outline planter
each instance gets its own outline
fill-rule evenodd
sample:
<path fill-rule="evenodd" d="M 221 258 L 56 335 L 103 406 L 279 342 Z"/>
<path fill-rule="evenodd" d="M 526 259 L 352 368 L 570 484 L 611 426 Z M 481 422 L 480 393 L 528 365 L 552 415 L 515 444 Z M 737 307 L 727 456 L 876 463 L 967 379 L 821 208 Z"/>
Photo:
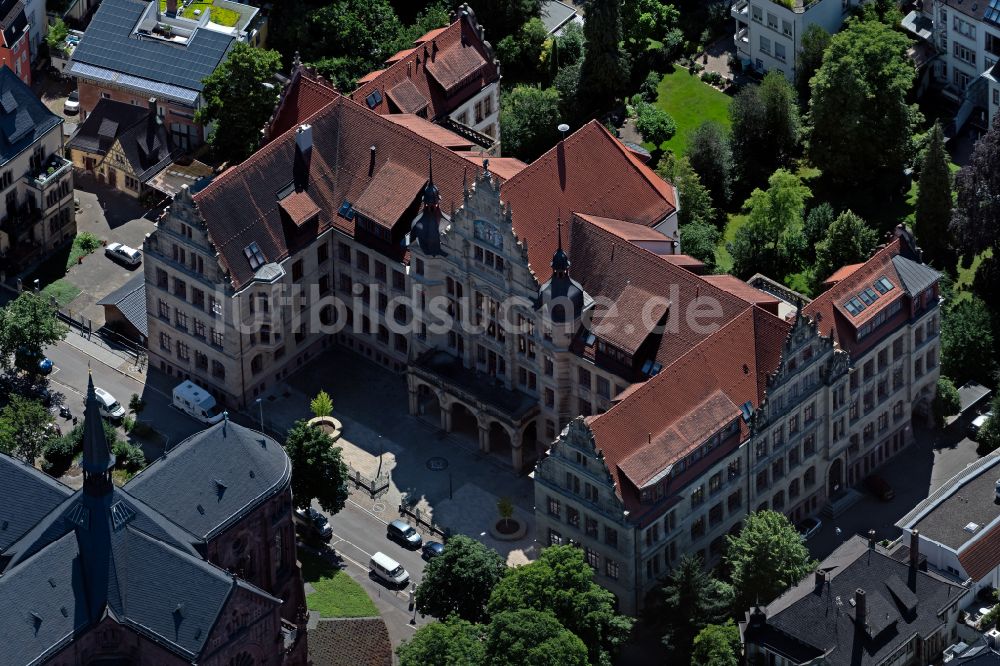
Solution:
<path fill-rule="evenodd" d="M 527 524 L 515 518 L 507 520 L 500 519 L 494 522 L 490 527 L 489 532 L 492 537 L 500 541 L 514 541 L 523 538 L 527 532 Z"/>
<path fill-rule="evenodd" d="M 320 417 L 314 417 L 306 423 L 311 427 L 317 428 L 321 430 L 330 437 L 331 441 L 336 442 L 342 436 L 342 425 L 340 421 L 331 416 L 324 416 Z"/>

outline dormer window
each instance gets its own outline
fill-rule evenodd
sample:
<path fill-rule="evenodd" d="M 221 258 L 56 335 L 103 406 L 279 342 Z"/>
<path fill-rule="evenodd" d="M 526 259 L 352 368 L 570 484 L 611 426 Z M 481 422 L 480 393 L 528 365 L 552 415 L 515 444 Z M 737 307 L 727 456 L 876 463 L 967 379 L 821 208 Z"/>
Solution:
<path fill-rule="evenodd" d="M 244 253 L 250 265 L 251 269 L 255 271 L 266 263 L 266 260 L 261 250 L 256 242 L 252 242 L 244 249 Z"/>

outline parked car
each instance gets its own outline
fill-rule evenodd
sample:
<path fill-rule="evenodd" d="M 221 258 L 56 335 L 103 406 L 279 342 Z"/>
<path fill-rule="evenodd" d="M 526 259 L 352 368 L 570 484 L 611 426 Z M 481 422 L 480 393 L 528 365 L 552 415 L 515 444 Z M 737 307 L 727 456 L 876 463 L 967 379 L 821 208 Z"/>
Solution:
<path fill-rule="evenodd" d="M 106 256 L 130 268 L 138 266 L 141 262 L 141 252 L 138 250 L 114 241 L 106 246 L 105 252 Z"/>
<path fill-rule="evenodd" d="M 894 490 L 888 482 L 882 477 L 878 475 L 870 475 L 865 479 L 864 484 L 868 491 L 883 501 L 889 501 L 893 499 L 895 495 Z"/>
<path fill-rule="evenodd" d="M 409 581 L 409 574 L 399 563 L 387 555 L 381 552 L 377 552 L 370 558 L 369 569 L 370 575 L 379 578 L 389 585 L 399 588 L 404 587 Z"/>
<path fill-rule="evenodd" d="M 968 429 L 969 438 L 976 439 L 980 430 L 992 416 L 992 410 L 976 417 L 971 423 Z"/>
<path fill-rule="evenodd" d="M 822 523 L 818 518 L 810 517 L 803 520 L 795 526 L 801 537 L 802 541 L 805 541 L 813 537 L 822 528 Z"/>
<path fill-rule="evenodd" d="M 422 555 L 423 559 L 428 560 L 441 555 L 444 550 L 444 546 L 442 543 L 435 541 L 429 541 L 422 546 Z"/>
<path fill-rule="evenodd" d="M 304 536 L 317 538 L 325 542 L 329 542 L 332 538 L 333 534 L 332 529 L 327 518 L 322 513 L 311 507 L 303 509 L 295 509 L 296 524 L 302 527 L 300 531 Z"/>
<path fill-rule="evenodd" d="M 125 416 L 126 411 L 122 405 L 107 391 L 99 387 L 95 387 L 95 392 L 101 416 L 116 421 L 121 419 Z"/>
<path fill-rule="evenodd" d="M 415 549 L 420 548 L 422 544 L 422 538 L 411 525 L 400 519 L 396 519 L 387 524 L 387 537 L 392 540 L 396 541 L 401 545 L 408 548 Z"/>
<path fill-rule="evenodd" d="M 46 375 L 50 374 L 53 368 L 53 362 L 49 359 L 39 352 L 32 351 L 22 347 L 15 352 L 15 366 L 27 373 Z"/>
<path fill-rule="evenodd" d="M 64 105 L 64 113 L 70 115 L 74 115 L 78 113 L 80 109 L 79 92 L 78 90 L 73 90 L 69 95 Z"/>

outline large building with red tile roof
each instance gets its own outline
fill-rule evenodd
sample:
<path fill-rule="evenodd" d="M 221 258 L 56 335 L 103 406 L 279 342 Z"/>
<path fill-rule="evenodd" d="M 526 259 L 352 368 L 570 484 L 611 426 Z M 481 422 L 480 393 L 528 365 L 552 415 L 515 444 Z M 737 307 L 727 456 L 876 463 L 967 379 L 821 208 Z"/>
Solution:
<path fill-rule="evenodd" d="M 776 316 L 790 305 L 779 297 L 727 276 L 698 276 L 657 257 L 657 263 L 675 268 L 650 275 L 650 267 L 626 268 L 641 263 L 637 253 L 653 254 L 630 244 L 616 275 L 609 265 L 579 277 L 587 294 L 604 292 L 618 311 L 613 317 L 601 310 L 576 330 L 579 377 L 607 368 L 631 383 L 606 408 L 591 412 L 571 373 L 568 392 L 577 392 L 579 417 L 560 425 L 562 431 L 535 470 L 536 535 L 541 544 L 574 543 L 583 547 L 600 583 L 615 593 L 624 612 L 636 613 L 684 553 L 698 554 L 708 565 L 720 561 L 727 535 L 739 530 L 750 510 L 774 509 L 797 521 L 821 511 L 842 512 L 860 495 L 851 488 L 906 447 L 912 439 L 911 420 L 927 416 L 938 376 L 938 274 L 923 264 L 909 232 L 900 227 L 894 238 L 813 302 L 793 304 L 789 320 Z M 713 331 L 697 330 L 689 314 L 685 324 L 671 326 L 671 318 L 699 302 L 711 303 Z M 596 252 L 576 238 L 595 235 L 593 222 L 580 229 L 575 219 L 571 229 L 571 257 L 581 251 L 591 268 Z M 646 302 L 646 323 L 657 319 L 664 333 L 637 343 L 647 331 L 627 314 L 636 311 L 636 299 Z M 608 349 L 615 360 L 633 348 L 651 377 L 629 375 L 635 365 L 608 363 Z M 588 275 L 593 272 L 624 284 L 620 292 Z M 665 295 L 665 312 L 654 300 Z M 618 325 L 599 330 L 609 318 Z"/>
<path fill-rule="evenodd" d="M 471 7 L 463 4 L 456 12 L 450 25 L 431 31 L 417 39 L 411 48 L 402 50 L 389 58 L 381 69 L 371 72 L 358 81 L 358 87 L 348 97 L 379 114 L 411 114 L 452 128 L 476 140 L 478 149 L 494 154 L 498 152 L 500 139 L 499 118 L 500 66 Z"/>

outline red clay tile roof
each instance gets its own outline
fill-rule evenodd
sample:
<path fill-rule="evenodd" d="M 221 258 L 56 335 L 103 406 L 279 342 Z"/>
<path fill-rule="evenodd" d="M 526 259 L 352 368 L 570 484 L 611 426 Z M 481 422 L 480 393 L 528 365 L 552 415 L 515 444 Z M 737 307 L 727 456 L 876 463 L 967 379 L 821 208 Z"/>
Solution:
<path fill-rule="evenodd" d="M 651 228 L 620 220 L 577 212 L 577 216 L 616 235 L 623 240 L 631 242 L 641 241 L 660 242 L 668 242 L 673 239 Z"/>
<path fill-rule="evenodd" d="M 638 498 L 629 484 L 622 485 L 623 476 L 638 487 L 704 442 L 695 440 L 703 433 L 713 432 L 734 419 L 740 418 L 742 438 L 746 435 L 746 425 L 740 417 L 740 406 L 748 400 L 755 408 L 763 400 L 767 375 L 776 370 L 790 325 L 758 307 L 750 306 L 717 331 L 677 357 L 658 374 L 602 415 L 587 420 L 588 424 L 616 483 L 617 490 L 629 509 L 638 509 Z"/>
<path fill-rule="evenodd" d="M 337 91 L 328 83 L 299 66 L 292 73 L 291 80 L 283 92 L 276 110 L 265 129 L 265 143 L 303 123 L 310 117 L 339 97 Z"/>
<path fill-rule="evenodd" d="M 864 265 L 863 263 L 858 263 L 854 264 L 846 265 L 837 270 L 822 283 L 827 286 L 831 286 L 836 283 L 841 281 L 849 276 L 860 267 Z"/>
<path fill-rule="evenodd" d="M 471 149 L 474 145 L 470 140 L 442 126 L 431 122 L 419 116 L 412 114 L 392 114 L 385 117 L 392 122 L 408 129 L 442 146 L 452 150 L 459 151 Z M 477 164 L 482 164 L 482 157 L 478 157 Z"/>
<path fill-rule="evenodd" d="M 414 46 L 418 46 L 433 39 L 437 37 L 446 31 L 450 26 L 446 26 L 439 28 L 433 29 L 414 41 Z"/>
<path fill-rule="evenodd" d="M 386 94 L 403 113 L 412 114 L 416 114 L 427 108 L 429 101 L 413 83 L 411 79 L 406 79 L 397 84 L 392 88 L 386 91 Z"/>
<path fill-rule="evenodd" d="M 707 275 L 703 278 L 709 282 L 749 303 L 762 305 L 772 304 L 776 305 L 780 302 L 778 298 L 753 287 L 732 275 Z"/>
<path fill-rule="evenodd" d="M 408 81 L 429 104 L 427 117 L 432 120 L 445 116 L 466 102 L 471 95 L 499 79 L 499 66 L 491 58 L 488 50 L 476 30 L 466 18 L 460 18 L 447 27 L 431 31 L 415 42 L 416 48 L 396 53 L 379 72 L 368 75 L 358 82 L 358 87 L 349 97 L 365 105 L 365 99 L 374 91 L 392 91 L 400 84 Z M 388 101 L 383 101 L 372 110 L 381 115 L 395 112 Z M 446 90 L 461 85 L 462 80 L 469 85 L 469 94 L 448 94 Z M 392 103 L 398 106 L 399 102 L 393 96 Z M 407 109 L 400 109 L 404 112 L 412 112 Z"/>
<path fill-rule="evenodd" d="M 980 581 L 1000 566 L 1000 524 L 995 526 L 975 540 L 963 547 L 958 554 L 958 559 L 966 573 L 975 581 Z"/>
<path fill-rule="evenodd" d="M 308 632 L 308 650 L 310 659 L 315 666 L 392 666 L 392 647 L 387 628 L 383 619 L 379 617 L 365 618 L 322 619 Z"/>
<path fill-rule="evenodd" d="M 361 195 L 352 203 L 355 210 L 384 227 L 391 228 L 400 217 L 416 200 L 427 182 L 427 176 L 415 172 L 399 164 L 388 162 L 376 172 Z"/>
<path fill-rule="evenodd" d="M 400 50 L 395 54 L 386 60 L 386 64 L 390 64 L 398 61 L 405 57 L 413 52 L 415 47 L 411 47 L 409 48 Z M 376 73 L 380 73 L 385 70 L 376 70 Z"/>
<path fill-rule="evenodd" d="M 385 70 L 380 68 L 379 70 L 375 70 L 365 75 L 358 80 L 357 83 L 359 85 L 372 81 L 379 77 Z"/>
<path fill-rule="evenodd" d="M 661 298 L 657 299 L 654 295 L 631 284 L 627 284 L 612 305 L 598 310 L 593 316 L 590 330 L 600 338 L 631 355 L 635 354 L 651 332 L 658 324 L 667 310 L 668 302 Z M 628 322 L 623 324 L 623 317 Z"/>
<path fill-rule="evenodd" d="M 591 121 L 544 154 L 508 181 L 502 189 L 503 198 L 512 208 L 515 231 L 520 239 L 526 241 L 532 268 L 539 283 L 544 283 L 551 275 L 550 261 L 557 247 L 556 218 L 568 219 L 574 212 L 612 218 L 650 227 L 659 223 L 676 211 L 674 188 L 644 166 L 628 157 L 628 150 L 597 121 Z"/>
<path fill-rule="evenodd" d="M 279 204 L 296 226 L 300 226 L 320 212 L 319 208 L 310 196 L 307 191 L 295 191 L 280 200 Z"/>

